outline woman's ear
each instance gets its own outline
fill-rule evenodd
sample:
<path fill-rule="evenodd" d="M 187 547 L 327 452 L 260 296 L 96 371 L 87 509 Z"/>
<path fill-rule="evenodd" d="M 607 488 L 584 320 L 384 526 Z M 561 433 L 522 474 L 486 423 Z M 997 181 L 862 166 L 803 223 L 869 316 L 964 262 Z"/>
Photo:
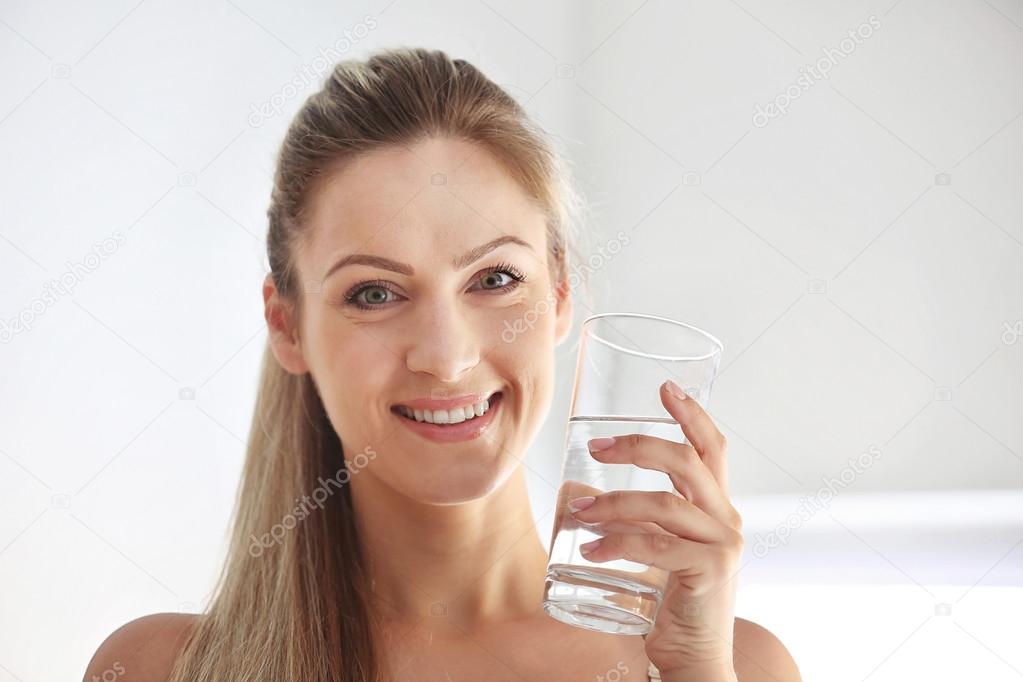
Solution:
<path fill-rule="evenodd" d="M 292 305 L 282 299 L 277 290 L 271 274 L 267 274 L 263 284 L 264 312 L 270 337 L 271 349 L 279 363 L 288 373 L 299 375 L 309 371 L 304 359 L 300 342 Z"/>
<path fill-rule="evenodd" d="M 555 289 L 557 301 L 556 306 L 555 346 L 560 345 L 564 341 L 571 329 L 573 316 L 572 314 L 573 310 L 572 297 L 567 277 L 560 282 Z"/>

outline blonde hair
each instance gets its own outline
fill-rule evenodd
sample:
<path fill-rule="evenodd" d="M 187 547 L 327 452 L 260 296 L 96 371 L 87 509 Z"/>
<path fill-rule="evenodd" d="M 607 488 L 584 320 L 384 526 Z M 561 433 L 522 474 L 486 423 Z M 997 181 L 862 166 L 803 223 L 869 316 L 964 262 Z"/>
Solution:
<path fill-rule="evenodd" d="M 267 345 L 264 351 L 259 387 L 240 485 L 235 503 L 228 553 L 209 604 L 170 673 L 172 682 L 275 680 L 375 682 L 384 675 L 375 640 L 374 615 L 365 599 L 368 585 L 347 484 L 267 547 L 254 542 L 295 512 L 296 502 L 331 478 L 346 476 L 346 458 L 310 375 L 290 375 L 278 363 Z M 295 251 L 309 233 L 302 211 L 316 182 L 360 154 L 389 145 L 409 145 L 428 136 L 446 136 L 479 144 L 492 153 L 546 213 L 553 282 L 565 281 L 583 202 L 570 182 L 563 157 L 511 96 L 469 63 L 436 50 L 397 48 L 378 51 L 365 60 L 346 60 L 337 64 L 318 92 L 308 98 L 293 119 L 280 147 L 268 215 L 267 257 L 276 289 L 300 320 L 303 289 L 296 277 Z"/>

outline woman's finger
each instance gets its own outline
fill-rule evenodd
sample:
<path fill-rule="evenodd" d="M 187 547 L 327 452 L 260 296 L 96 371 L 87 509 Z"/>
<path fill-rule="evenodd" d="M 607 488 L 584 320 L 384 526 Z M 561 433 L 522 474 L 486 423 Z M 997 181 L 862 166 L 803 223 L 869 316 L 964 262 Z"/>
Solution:
<path fill-rule="evenodd" d="M 728 528 L 679 495 L 664 491 L 645 491 L 615 490 L 595 496 L 591 501 L 585 497 L 583 502 L 575 500 L 573 518 L 585 523 L 592 523 L 622 520 L 652 522 L 674 536 L 687 538 L 695 541 L 710 543 L 727 539 Z M 589 506 L 580 509 L 581 504 Z M 569 510 L 574 508 L 571 502 Z"/>
<path fill-rule="evenodd" d="M 641 468 L 662 471 L 668 475 L 674 488 L 697 507 L 721 523 L 737 528 L 741 519 L 720 485 L 693 446 L 643 434 L 626 434 L 614 437 L 614 443 L 603 449 L 594 451 L 591 444 L 591 457 L 603 463 L 631 463 Z"/>
<path fill-rule="evenodd" d="M 728 473 L 726 458 L 727 443 L 726 439 L 700 404 L 687 396 L 675 383 L 670 380 L 661 385 L 661 402 L 679 424 L 687 440 L 691 443 L 726 495 L 729 495 Z"/>
<path fill-rule="evenodd" d="M 737 563 L 742 547 L 741 536 L 716 544 L 705 544 L 685 538 L 656 535 L 613 534 L 579 547 L 587 561 L 598 562 L 621 558 L 673 572 L 696 573 L 713 570 L 717 573 L 726 573 Z"/>

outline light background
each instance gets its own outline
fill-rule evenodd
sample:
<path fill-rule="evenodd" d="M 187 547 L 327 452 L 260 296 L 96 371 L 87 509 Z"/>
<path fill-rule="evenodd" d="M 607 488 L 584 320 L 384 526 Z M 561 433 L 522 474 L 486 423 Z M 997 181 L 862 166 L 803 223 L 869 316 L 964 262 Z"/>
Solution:
<path fill-rule="evenodd" d="M 709 329 L 727 346 L 710 411 L 730 441 L 732 488 L 748 534 L 736 614 L 768 626 L 790 647 L 807 680 L 1023 679 L 1017 615 L 1023 608 L 1023 266 L 1023 4 L 1009 0 L 842 2 L 417 2 L 277 3 L 266 0 L 135 0 L 87 5 L 41 1 L 0 3 L 0 272 L 0 370 L 0 682 L 79 679 L 97 644 L 116 627 L 147 612 L 197 610 L 213 582 L 239 472 L 265 336 L 261 300 L 266 209 L 275 150 L 291 115 L 327 72 L 315 72 L 316 57 L 353 35 L 347 57 L 398 44 L 439 48 L 475 64 L 511 92 L 565 149 L 591 206 L 591 240 L 597 245 L 624 230 L 632 243 L 594 272 L 595 310 L 578 305 L 578 319 L 596 311 L 630 310 L 665 315 Z M 558 387 L 550 417 L 528 459 L 532 501 L 542 537 L 548 538 L 576 348 L 571 340 L 559 349 Z M 755 111 L 796 85 L 802 69 L 839 49 L 827 79 L 811 79 L 782 115 L 754 119 Z M 75 266 L 118 230 L 128 238 L 94 268 Z M 76 269 L 82 276 L 72 292 L 39 304 L 48 283 Z M 786 528 L 807 497 L 828 503 Z M 881 454 L 855 474 L 848 461 L 871 449 Z M 758 555 L 759 542 L 788 530 L 786 542 Z M 275 99 L 282 105 L 266 117 L 253 117 L 253 106 Z M 30 331 L 10 332 L 18 316 L 32 321 Z M 870 37 L 844 41 L 862 25 Z"/>

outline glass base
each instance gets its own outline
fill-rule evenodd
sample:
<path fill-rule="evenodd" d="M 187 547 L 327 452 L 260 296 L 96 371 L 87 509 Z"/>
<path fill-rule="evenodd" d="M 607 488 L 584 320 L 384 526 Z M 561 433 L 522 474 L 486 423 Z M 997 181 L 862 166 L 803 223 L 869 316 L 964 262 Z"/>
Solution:
<path fill-rule="evenodd" d="M 648 585 L 581 567 L 563 565 L 550 567 L 546 577 L 543 605 L 544 611 L 553 618 L 570 625 L 605 633 L 635 635 L 643 635 L 651 630 L 662 596 L 661 591 Z"/>

